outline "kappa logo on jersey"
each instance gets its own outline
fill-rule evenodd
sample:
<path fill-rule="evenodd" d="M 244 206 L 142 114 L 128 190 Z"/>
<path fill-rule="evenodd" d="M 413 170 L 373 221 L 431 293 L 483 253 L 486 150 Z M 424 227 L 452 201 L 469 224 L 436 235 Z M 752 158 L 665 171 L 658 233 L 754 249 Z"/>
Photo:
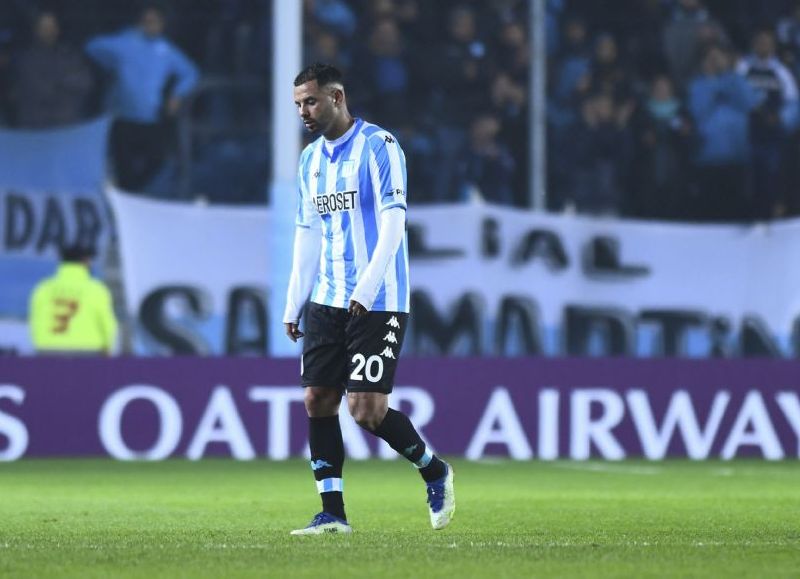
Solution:
<path fill-rule="evenodd" d="M 387 346 L 381 353 L 381 357 L 382 356 L 389 359 L 396 359 L 394 354 L 392 350 Z"/>
<path fill-rule="evenodd" d="M 386 325 L 396 328 L 400 328 L 400 325 L 396 317 L 397 316 L 392 316 L 388 322 L 387 321 Z"/>
<path fill-rule="evenodd" d="M 336 212 L 353 210 L 356 206 L 356 201 L 357 191 L 345 191 L 318 195 L 314 198 L 317 208 L 319 214 L 328 214 Z"/>
<path fill-rule="evenodd" d="M 383 340 L 393 344 L 397 344 L 397 341 L 395 333 L 391 331 L 389 331 L 386 336 L 384 336 Z"/>
<path fill-rule="evenodd" d="M 386 143 L 394 143 L 395 141 L 391 135 L 386 135 L 384 140 L 385 140 Z"/>

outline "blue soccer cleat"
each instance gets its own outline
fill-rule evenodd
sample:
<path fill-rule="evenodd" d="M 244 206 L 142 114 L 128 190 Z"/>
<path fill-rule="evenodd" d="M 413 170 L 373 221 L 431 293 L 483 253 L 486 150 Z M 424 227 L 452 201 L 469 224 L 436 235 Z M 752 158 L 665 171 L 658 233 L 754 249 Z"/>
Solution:
<path fill-rule="evenodd" d="M 352 533 L 352 527 L 344 520 L 325 512 L 319 512 L 312 520 L 308 526 L 302 529 L 298 529 L 291 531 L 290 535 L 302 535 L 341 534 L 345 534 Z"/>
<path fill-rule="evenodd" d="M 454 477 L 453 469 L 449 464 L 445 463 L 447 472 L 445 476 L 433 482 L 427 483 L 427 501 L 429 505 L 430 519 L 433 529 L 438 530 L 445 528 L 451 522 L 455 509 L 455 504 L 454 487 L 453 483 Z"/>

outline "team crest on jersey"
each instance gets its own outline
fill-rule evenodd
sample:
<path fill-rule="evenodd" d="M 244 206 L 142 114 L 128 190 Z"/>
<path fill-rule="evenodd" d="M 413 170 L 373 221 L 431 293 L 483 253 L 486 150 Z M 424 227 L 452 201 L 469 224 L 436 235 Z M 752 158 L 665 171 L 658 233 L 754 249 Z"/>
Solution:
<path fill-rule="evenodd" d="M 356 207 L 358 195 L 358 191 L 345 191 L 326 194 L 319 194 L 314 197 L 315 204 L 320 215 L 352 210 Z"/>
<path fill-rule="evenodd" d="M 342 167 L 341 172 L 343 178 L 351 176 L 355 173 L 355 161 L 353 160 L 342 161 Z"/>

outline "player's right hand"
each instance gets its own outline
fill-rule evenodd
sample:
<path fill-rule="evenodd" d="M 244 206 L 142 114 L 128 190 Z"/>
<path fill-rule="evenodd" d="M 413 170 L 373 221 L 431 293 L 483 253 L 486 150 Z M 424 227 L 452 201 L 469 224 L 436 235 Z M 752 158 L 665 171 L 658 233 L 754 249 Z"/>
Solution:
<path fill-rule="evenodd" d="M 284 323 L 287 336 L 291 339 L 292 342 L 296 342 L 296 341 L 304 336 L 304 333 L 300 331 L 298 323 Z"/>

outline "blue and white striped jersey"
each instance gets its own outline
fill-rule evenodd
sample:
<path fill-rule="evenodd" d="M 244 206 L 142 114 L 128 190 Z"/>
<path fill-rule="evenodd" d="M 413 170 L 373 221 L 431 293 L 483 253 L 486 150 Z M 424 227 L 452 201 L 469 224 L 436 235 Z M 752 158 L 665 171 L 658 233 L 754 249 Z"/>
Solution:
<path fill-rule="evenodd" d="M 322 136 L 306 147 L 301 155 L 298 174 L 299 200 L 296 222 L 299 227 L 312 227 L 321 219 L 322 231 L 320 269 L 310 297 L 313 302 L 334 307 L 347 308 L 352 294 L 375 249 L 381 225 L 380 212 L 395 207 L 406 208 L 406 163 L 403 151 L 392 135 L 376 125 L 357 119 L 354 125 L 337 141 L 328 141 Z M 372 308 L 373 311 L 389 311 L 410 312 L 408 245 L 405 234 L 398 250 L 392 257 Z"/>

